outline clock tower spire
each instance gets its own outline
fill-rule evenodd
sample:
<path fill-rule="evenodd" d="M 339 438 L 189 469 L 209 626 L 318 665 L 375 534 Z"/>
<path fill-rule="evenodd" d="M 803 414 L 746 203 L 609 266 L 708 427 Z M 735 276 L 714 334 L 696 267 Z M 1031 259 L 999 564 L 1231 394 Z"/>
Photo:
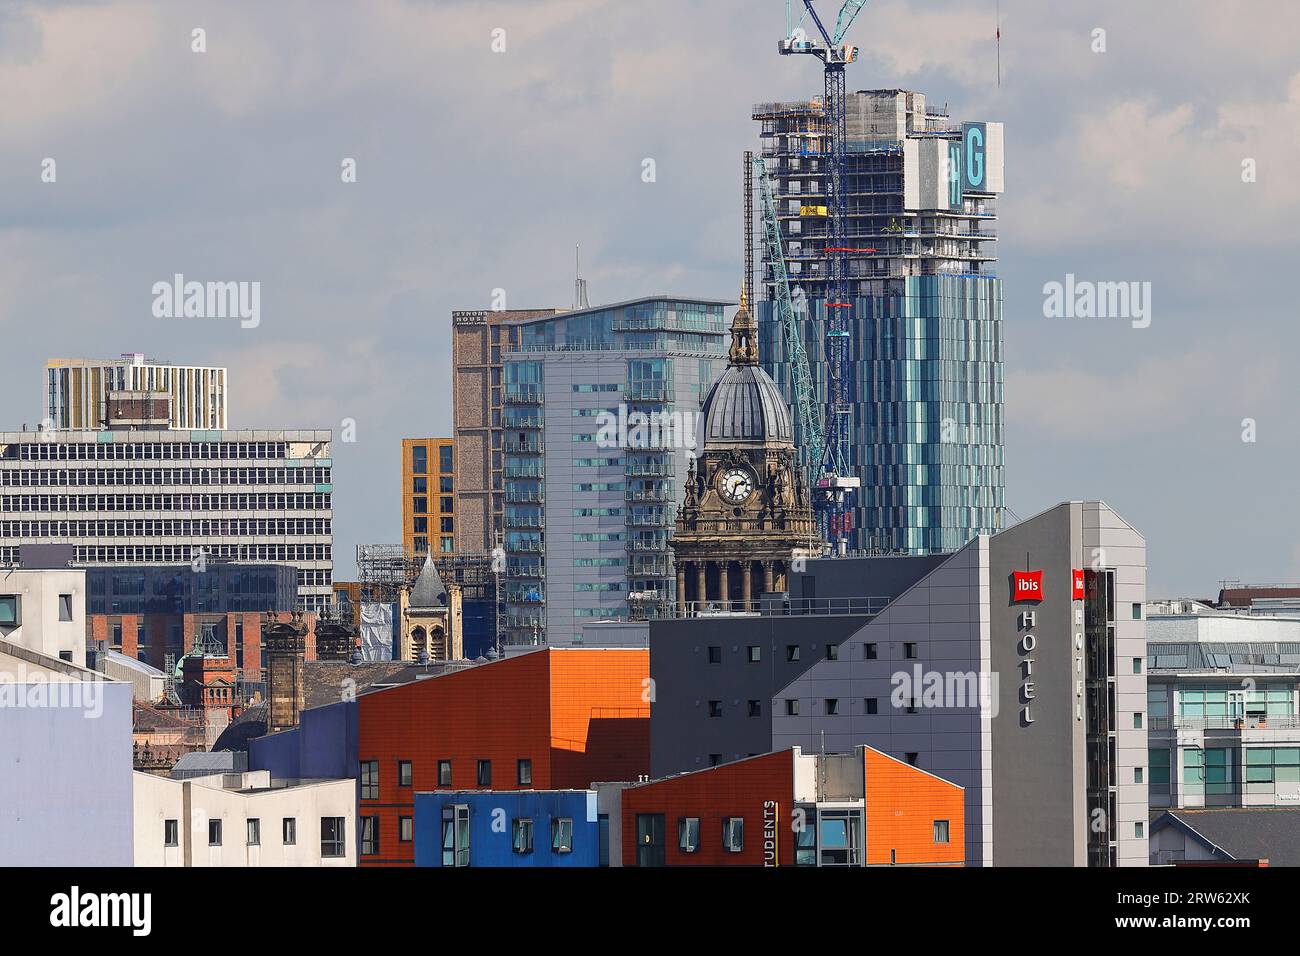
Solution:
<path fill-rule="evenodd" d="M 702 445 L 690 467 L 672 544 L 676 561 L 678 613 L 757 610 L 761 594 L 787 589 L 789 569 L 796 558 L 821 554 L 822 546 L 811 513 L 809 495 L 796 461 L 790 413 L 777 386 L 759 364 L 757 327 L 742 289 L 740 304 L 732 323 L 728 368 L 712 385 L 701 411 Z"/>

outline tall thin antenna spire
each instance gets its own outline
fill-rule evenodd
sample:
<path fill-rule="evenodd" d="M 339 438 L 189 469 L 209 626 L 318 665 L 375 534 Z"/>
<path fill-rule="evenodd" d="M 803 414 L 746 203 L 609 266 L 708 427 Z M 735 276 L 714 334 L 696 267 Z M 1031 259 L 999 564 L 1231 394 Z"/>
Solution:
<path fill-rule="evenodd" d="M 1000 43 L 1001 39 L 1000 26 L 1000 0 L 997 0 L 997 17 L 996 38 L 997 60 L 997 84 L 1000 89 Z"/>
<path fill-rule="evenodd" d="M 580 260 L 580 244 L 575 244 L 575 287 L 574 310 L 589 308 L 586 281 L 581 277 Z"/>

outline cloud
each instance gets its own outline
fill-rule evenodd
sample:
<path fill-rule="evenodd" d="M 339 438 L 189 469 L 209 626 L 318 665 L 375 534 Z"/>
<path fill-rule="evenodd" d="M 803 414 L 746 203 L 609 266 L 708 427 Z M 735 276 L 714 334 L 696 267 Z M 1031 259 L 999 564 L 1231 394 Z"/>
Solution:
<path fill-rule="evenodd" d="M 1238 436 L 1243 418 L 1269 418 L 1286 398 L 1290 376 L 1279 357 L 1247 354 L 1238 346 L 1217 350 L 1197 349 L 1169 355 L 1153 354 L 1126 368 L 1087 368 L 1062 363 L 1052 368 L 1008 370 L 1006 386 L 1007 420 L 1036 438 L 1068 443 L 1080 442 L 1114 444 L 1148 441 L 1158 436 L 1181 435 L 1194 442 L 1212 433 Z M 1278 421 L 1279 431 L 1296 432 L 1294 425 Z M 1145 335 L 1146 330 L 1132 330 L 1133 336 Z"/>
<path fill-rule="evenodd" d="M 752 103 L 820 94 L 819 63 L 775 53 L 785 22 L 776 0 L 617 2 L 613 0 L 372 0 L 368 1 L 7 3 L 0 13 L 0 322 L 7 335 L 0 387 L 10 426 L 39 418 L 42 363 L 55 354 L 110 356 L 135 348 L 179 362 L 230 366 L 233 422 L 244 427 L 358 423 L 358 443 L 337 447 L 335 559 L 344 578 L 357 540 L 397 540 L 396 451 L 400 437 L 449 435 L 450 311 L 485 306 L 498 286 L 518 308 L 570 304 L 573 244 L 579 241 L 594 303 L 656 292 L 732 297 L 741 271 L 740 154 L 757 143 Z M 993 0 L 871 0 L 848 38 L 864 51 L 848 76 L 852 88 L 910 87 L 962 118 L 1007 123 L 1007 184 L 998 231 L 1006 298 L 1007 432 L 1035 443 L 1008 463 L 1010 480 L 1054 498 L 1072 491 L 1061 478 L 1175 435 L 1234 437 L 1244 416 L 1260 419 L 1260 450 L 1278 456 L 1276 469 L 1252 472 L 1258 497 L 1300 467 L 1300 448 L 1285 448 L 1293 429 L 1276 417 L 1300 398 L 1282 358 L 1300 349 L 1290 303 L 1294 226 L 1300 194 L 1300 82 L 1294 60 L 1295 7 L 1238 0 L 1070 5 L 1002 0 L 1002 86 L 996 84 Z M 1146 478 L 1119 470 L 1095 494 L 1142 501 L 1143 513 L 1127 515 L 1165 550 L 1158 580 L 1194 582 L 1204 569 L 1188 547 L 1185 514 L 1205 508 L 1206 487 L 1237 482 L 1242 463 L 1206 457 L 1197 485 L 1175 474 L 1155 502 L 1137 497 Z M 1158 311 L 1149 331 L 1041 319 L 1041 284 L 1069 272 L 1086 279 L 1154 279 Z M 205 279 L 262 281 L 262 327 L 160 322 L 149 315 L 150 284 L 177 271 Z M 1215 546 L 1230 557 L 1266 534 L 1295 536 L 1300 516 L 1266 519 L 1243 513 L 1224 523 Z M 57 157 L 59 183 L 39 183 L 39 161 Z M 208 54 L 190 53 L 190 29 L 207 29 Z M 1090 53 L 1090 30 L 1108 29 L 1108 53 Z M 342 158 L 357 159 L 358 183 L 339 182 Z M 1259 182 L 1241 183 L 1241 159 L 1258 160 Z M 657 182 L 640 181 L 642 158 L 657 160 Z M 506 30 L 507 53 L 491 51 L 493 29 Z"/>

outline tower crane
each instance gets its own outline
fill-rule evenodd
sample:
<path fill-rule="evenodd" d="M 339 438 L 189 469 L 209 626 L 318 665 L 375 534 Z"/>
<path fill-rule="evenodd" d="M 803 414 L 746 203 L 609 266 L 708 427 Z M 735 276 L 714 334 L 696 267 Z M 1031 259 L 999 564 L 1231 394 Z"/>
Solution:
<path fill-rule="evenodd" d="M 771 263 L 774 292 L 774 311 L 781 327 L 791 371 L 791 391 L 792 403 L 798 416 L 805 452 L 805 464 L 808 488 L 814 489 L 821 478 L 821 467 L 825 446 L 823 423 L 818 409 L 809 363 L 791 293 L 775 201 L 765 163 L 761 156 L 751 156 L 752 174 L 757 178 L 759 203 L 762 215 L 762 232 L 766 259 Z"/>
<path fill-rule="evenodd" d="M 787 34 L 778 48 L 781 55 L 810 54 L 824 63 L 824 105 L 826 133 L 821 152 L 826 162 L 826 186 L 829 225 L 826 250 L 828 265 L 825 300 L 827 387 L 824 448 L 821 457 L 821 475 L 816 484 L 818 510 L 823 532 L 833 548 L 845 549 L 850 528 L 852 495 L 862 482 L 849 471 L 852 408 L 850 351 L 853 306 L 849 290 L 849 253 L 875 251 L 851 249 L 847 241 L 845 66 L 857 59 L 858 48 L 844 43 L 844 37 L 867 0 L 844 0 L 832 33 L 827 31 L 814 6 L 814 0 L 803 0 L 804 10 L 796 23 L 792 18 L 792 0 L 786 0 Z M 821 39 L 810 39 L 802 24 L 809 18 Z"/>

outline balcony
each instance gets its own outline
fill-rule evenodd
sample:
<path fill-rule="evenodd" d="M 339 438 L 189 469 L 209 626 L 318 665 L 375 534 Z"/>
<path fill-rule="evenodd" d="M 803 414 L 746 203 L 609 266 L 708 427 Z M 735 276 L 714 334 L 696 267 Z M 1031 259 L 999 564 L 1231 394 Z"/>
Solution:
<path fill-rule="evenodd" d="M 520 513 L 512 514 L 507 512 L 504 517 L 505 526 L 509 529 L 542 529 L 545 525 L 544 517 L 540 513 L 534 514 Z"/>
<path fill-rule="evenodd" d="M 503 471 L 507 479 L 517 478 L 526 479 L 540 479 L 544 477 L 544 468 L 541 460 L 529 460 L 515 461 L 507 460 Z"/>
<path fill-rule="evenodd" d="M 516 439 L 506 439 L 502 444 L 503 449 L 506 453 L 525 454 L 544 454 L 544 441 L 540 438 L 526 438 L 522 440 Z"/>
<path fill-rule="evenodd" d="M 1215 731 L 1291 731 L 1300 730 L 1300 715 L 1270 715 L 1266 716 L 1218 717 L 1148 717 L 1148 730 L 1168 732 L 1169 730 L 1210 732 Z"/>
<path fill-rule="evenodd" d="M 674 398 L 674 389 L 671 382 L 661 381 L 645 381 L 643 382 L 630 382 L 625 385 L 623 394 L 626 401 L 633 402 L 672 402 Z"/>
<path fill-rule="evenodd" d="M 506 578 L 512 578 L 532 580 L 539 580 L 545 578 L 545 570 L 540 564 L 538 565 L 527 565 L 523 566 L 513 565 L 508 565 L 505 571 Z"/>
<path fill-rule="evenodd" d="M 635 555 L 628 567 L 628 577 L 669 578 L 674 574 L 672 561 L 666 557 L 651 554 L 649 555 Z"/>
<path fill-rule="evenodd" d="M 509 503 L 530 504 L 543 504 L 545 499 L 543 490 L 526 490 L 508 486 L 504 490 L 505 501 Z"/>
<path fill-rule="evenodd" d="M 674 466 L 668 462 L 642 461 L 628 460 L 625 464 L 625 476 L 630 477 L 656 477 L 669 478 L 675 475 Z"/>
<path fill-rule="evenodd" d="M 502 418 L 502 427 L 507 430 L 541 430 L 544 426 L 544 421 L 540 412 L 522 413 L 511 414 L 509 408 Z"/>
<path fill-rule="evenodd" d="M 669 540 L 666 534 L 662 536 L 634 537 L 628 541 L 627 550 L 631 552 L 665 553 L 670 550 Z"/>
<path fill-rule="evenodd" d="M 507 554 L 517 553 L 526 554 L 543 554 L 545 549 L 543 542 L 539 539 L 528 539 L 507 543 L 506 548 Z"/>
<path fill-rule="evenodd" d="M 501 621 L 505 628 L 518 631 L 538 631 L 544 634 L 544 626 L 541 618 L 524 615 L 512 615 L 508 614 L 502 616 Z"/>
<path fill-rule="evenodd" d="M 507 604 L 539 605 L 545 605 L 545 597 L 539 590 L 533 589 L 528 590 L 507 590 L 505 596 L 505 600 Z"/>
<path fill-rule="evenodd" d="M 625 496 L 627 501 L 634 502 L 663 503 L 675 502 L 675 495 L 669 487 L 663 487 L 654 489 L 627 489 Z"/>
<path fill-rule="evenodd" d="M 544 395 L 543 386 L 539 384 L 507 384 L 505 388 L 505 400 L 506 404 L 525 405 L 543 405 Z"/>
<path fill-rule="evenodd" d="M 671 528 L 674 522 L 674 516 L 673 509 L 634 509 L 628 518 L 628 525 L 634 527 Z"/>

